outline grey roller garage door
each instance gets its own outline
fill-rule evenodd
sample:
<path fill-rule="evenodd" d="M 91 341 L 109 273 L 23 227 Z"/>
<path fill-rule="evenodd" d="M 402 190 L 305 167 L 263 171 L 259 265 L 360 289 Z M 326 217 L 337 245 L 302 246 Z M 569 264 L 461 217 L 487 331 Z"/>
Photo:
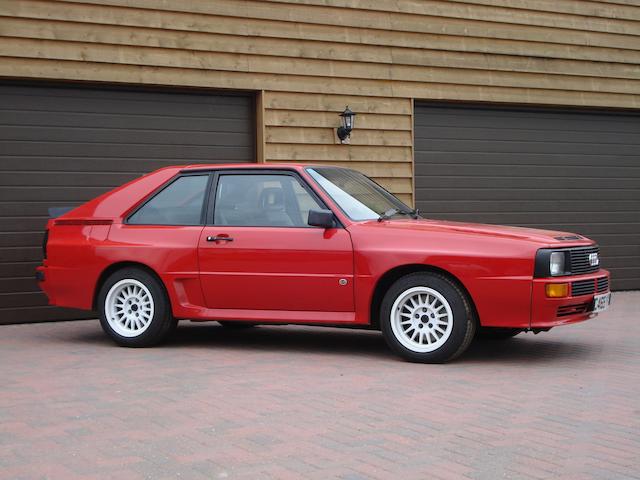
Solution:
<path fill-rule="evenodd" d="M 488 108 L 484 107 L 416 104 L 415 115 L 415 184 L 417 205 L 428 217 L 565 230 L 581 233 L 594 239 L 601 245 L 604 266 L 612 271 L 614 289 L 640 289 L 640 115 L 616 113 Z"/>
<path fill-rule="evenodd" d="M 46 86 L 0 85 L 0 323 L 82 317 L 85 313 L 48 307 L 33 278 L 35 266 L 40 262 L 42 233 L 50 206 L 77 205 L 109 189 L 162 166 L 185 163 L 250 162 L 255 158 L 254 97 L 246 96 L 105 89 L 65 88 Z"/>

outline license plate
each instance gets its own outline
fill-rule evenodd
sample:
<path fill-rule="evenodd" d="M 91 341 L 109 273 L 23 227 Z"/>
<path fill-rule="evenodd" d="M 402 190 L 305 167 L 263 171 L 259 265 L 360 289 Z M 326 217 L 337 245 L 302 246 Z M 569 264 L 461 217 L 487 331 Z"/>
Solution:
<path fill-rule="evenodd" d="M 594 296 L 593 313 L 598 313 L 604 311 L 608 309 L 611 303 L 611 292 L 603 294 L 597 295 Z"/>

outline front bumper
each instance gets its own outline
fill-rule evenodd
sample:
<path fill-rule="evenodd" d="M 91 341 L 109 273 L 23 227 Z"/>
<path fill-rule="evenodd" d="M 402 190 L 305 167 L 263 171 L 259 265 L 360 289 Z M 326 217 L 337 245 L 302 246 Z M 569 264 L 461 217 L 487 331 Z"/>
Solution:
<path fill-rule="evenodd" d="M 530 329 L 543 329 L 583 321 L 598 315 L 593 312 L 594 295 L 610 292 L 610 275 L 608 271 L 602 269 L 594 273 L 576 276 L 545 278 L 537 278 L 533 279 Z M 551 283 L 567 283 L 571 284 L 569 296 L 561 298 L 549 298 L 546 294 L 546 285 Z M 589 288 L 592 282 L 593 288 Z"/>

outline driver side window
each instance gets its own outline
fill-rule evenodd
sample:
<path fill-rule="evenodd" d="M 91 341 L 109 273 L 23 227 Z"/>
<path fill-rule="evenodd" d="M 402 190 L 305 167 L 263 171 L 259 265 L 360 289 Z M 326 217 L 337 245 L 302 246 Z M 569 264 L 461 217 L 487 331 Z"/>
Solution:
<path fill-rule="evenodd" d="M 296 178 L 290 175 L 266 174 L 224 174 L 219 177 L 215 200 L 214 215 L 214 224 L 222 226 L 257 226 L 290 227 L 307 227 L 308 213 L 310 209 L 323 209 L 319 204 L 299 182 Z"/>

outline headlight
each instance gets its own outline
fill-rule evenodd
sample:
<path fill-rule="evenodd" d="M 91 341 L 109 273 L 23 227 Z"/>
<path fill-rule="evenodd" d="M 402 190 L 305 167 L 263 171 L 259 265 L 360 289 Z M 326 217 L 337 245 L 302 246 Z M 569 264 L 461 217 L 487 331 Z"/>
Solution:
<path fill-rule="evenodd" d="M 571 274 L 569 265 L 570 253 L 559 249 L 548 248 L 550 249 L 539 249 L 536 254 L 535 260 L 534 275 L 535 278 L 542 278 L 562 276 Z"/>
<path fill-rule="evenodd" d="M 565 260 L 565 252 L 552 252 L 550 256 L 549 270 L 551 276 L 556 276 L 564 274 Z"/>

